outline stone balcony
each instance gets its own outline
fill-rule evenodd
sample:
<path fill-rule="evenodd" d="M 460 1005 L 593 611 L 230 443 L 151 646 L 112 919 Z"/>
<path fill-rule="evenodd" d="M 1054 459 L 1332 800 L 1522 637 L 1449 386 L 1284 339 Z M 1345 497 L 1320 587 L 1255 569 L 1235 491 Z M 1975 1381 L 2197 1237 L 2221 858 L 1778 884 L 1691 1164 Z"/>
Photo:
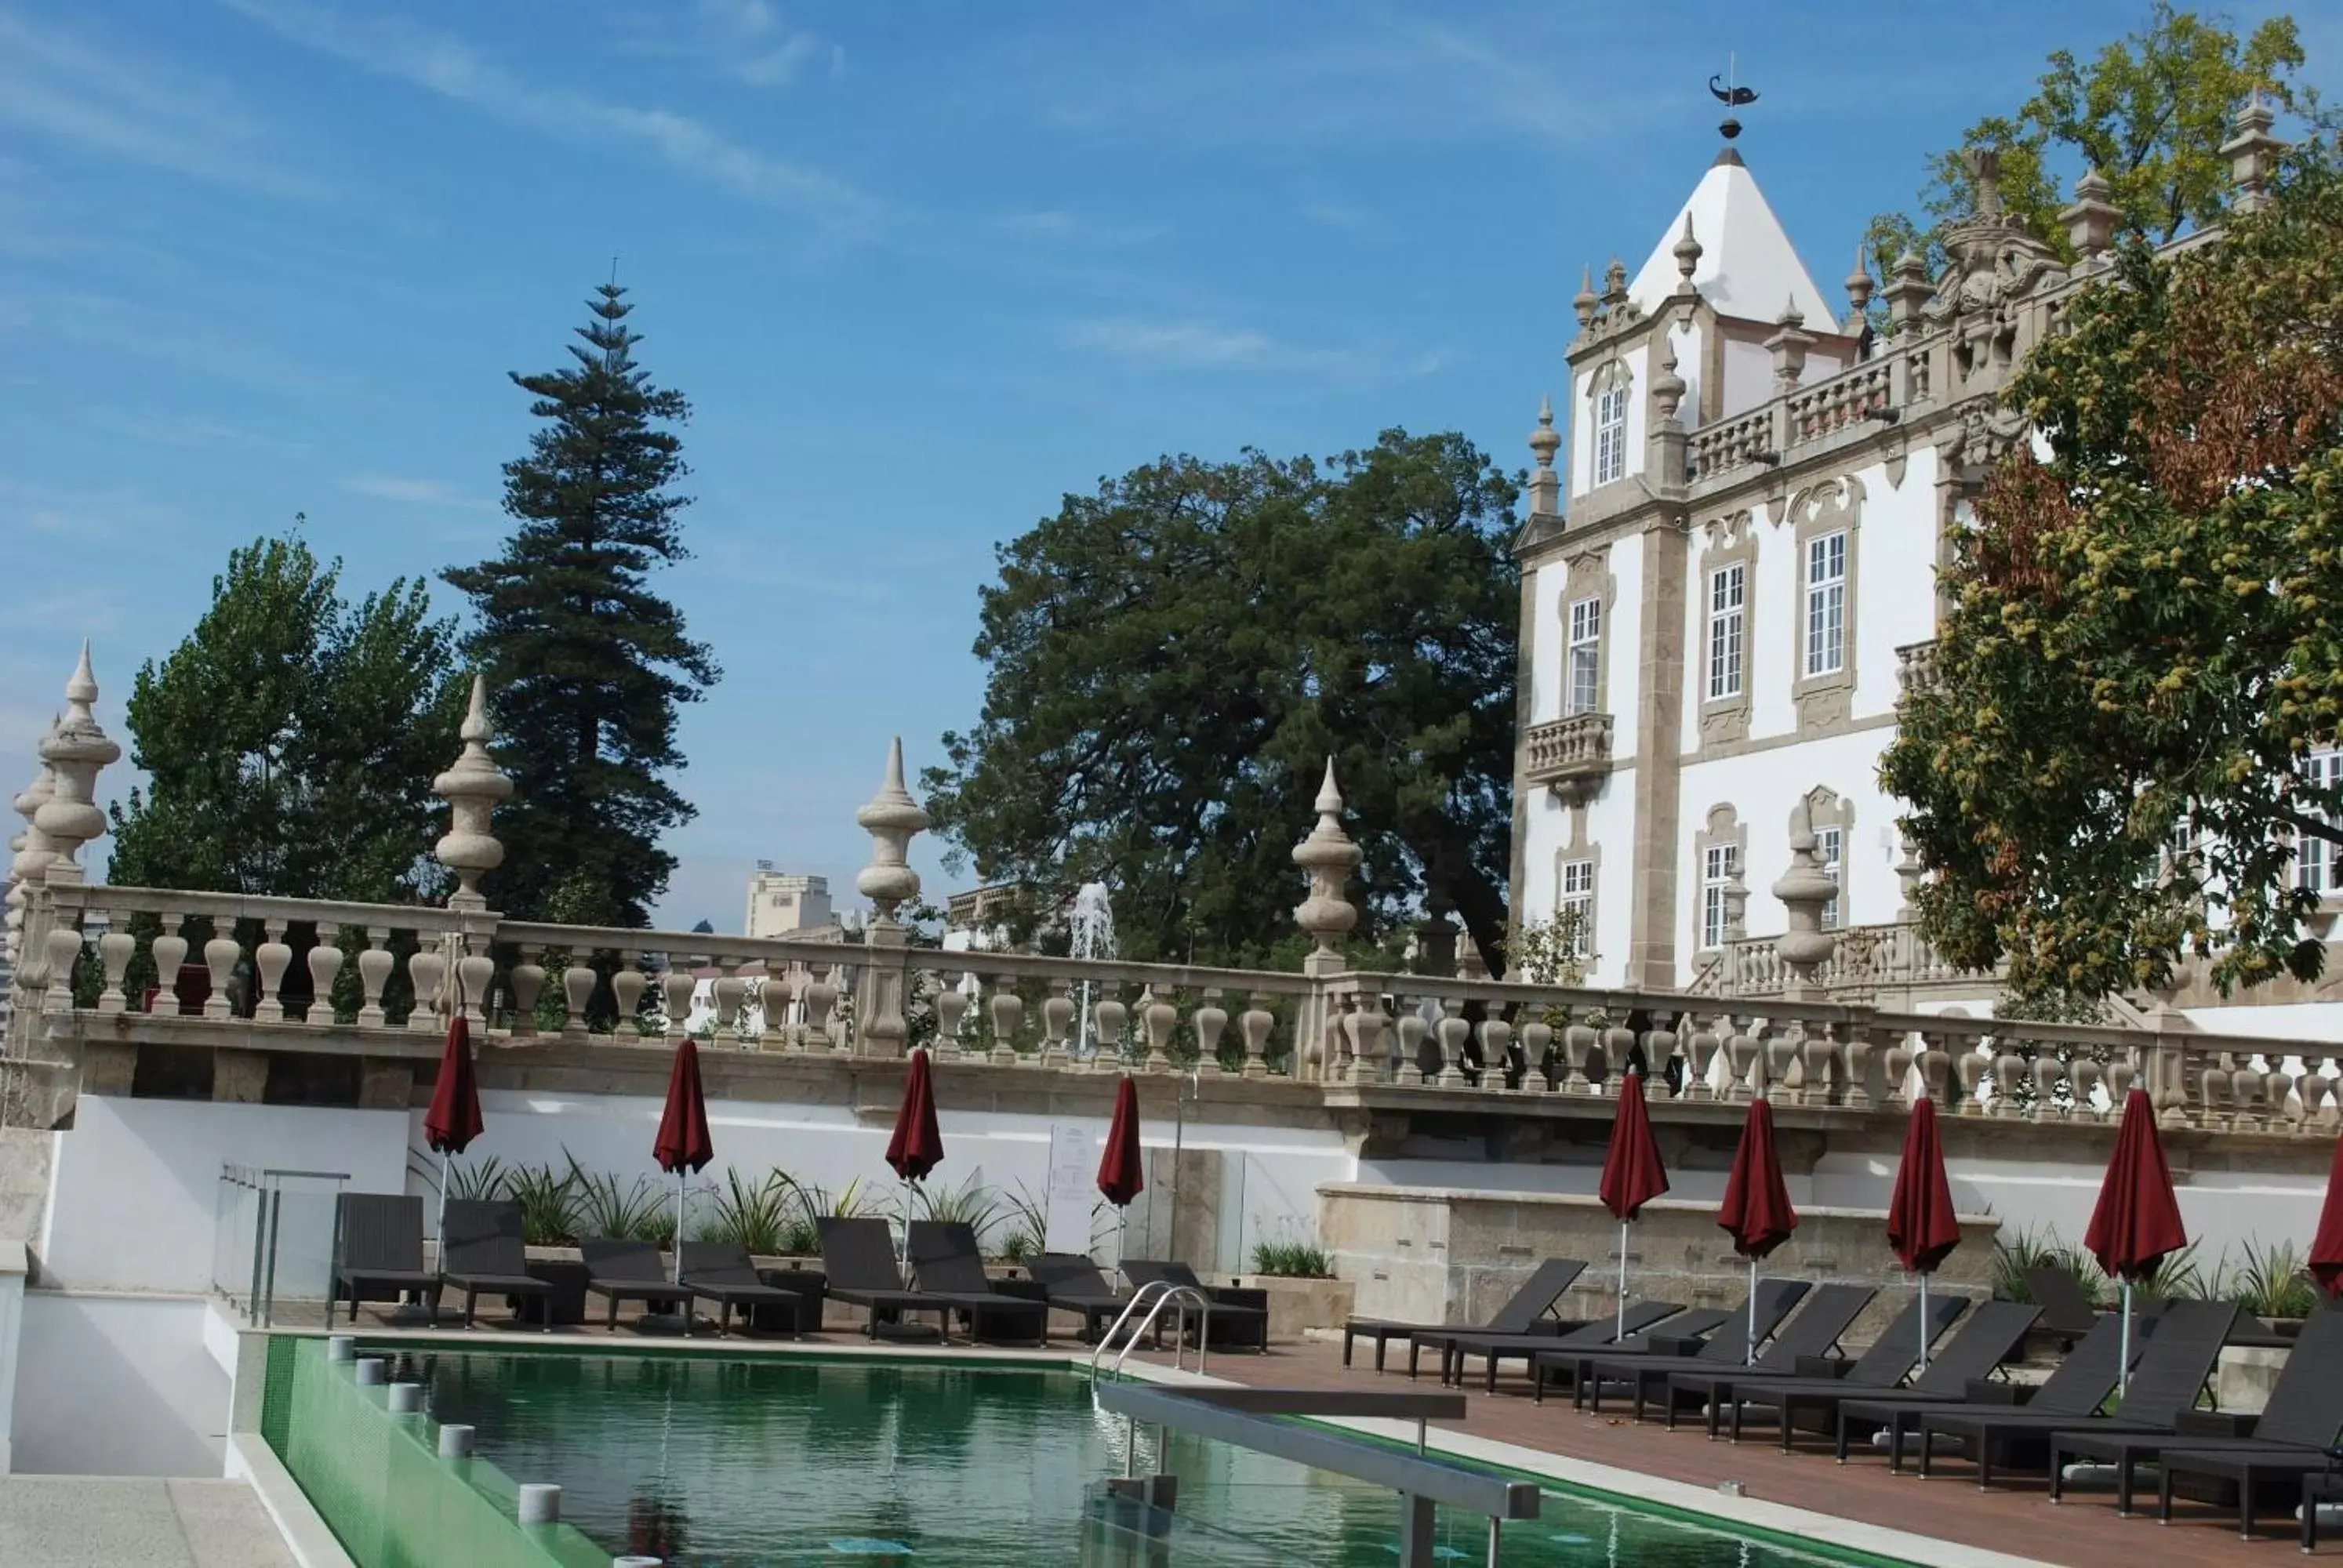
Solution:
<path fill-rule="evenodd" d="M 1531 727 L 1524 735 L 1523 777 L 1532 788 L 1546 788 L 1565 798 L 1585 799 L 1613 769 L 1613 715 L 1589 711 Z"/>
<path fill-rule="evenodd" d="M 1925 641 L 1899 646 L 1896 649 L 1898 692 L 1911 692 L 1934 688 L 1938 680 L 1938 642 L 1932 638 Z"/>

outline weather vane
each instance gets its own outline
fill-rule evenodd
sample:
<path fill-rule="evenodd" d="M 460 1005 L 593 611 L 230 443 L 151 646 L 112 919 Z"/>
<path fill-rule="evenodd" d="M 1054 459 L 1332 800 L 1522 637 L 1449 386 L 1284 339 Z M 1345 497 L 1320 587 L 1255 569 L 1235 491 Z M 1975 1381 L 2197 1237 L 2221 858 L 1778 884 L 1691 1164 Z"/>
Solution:
<path fill-rule="evenodd" d="M 1708 86 L 1714 96 L 1727 106 L 1728 114 L 1718 128 L 1728 142 L 1737 137 L 1742 128 L 1740 121 L 1729 111 L 1757 101 L 1758 94 L 1753 89 L 1736 85 L 1737 56 L 1728 55 L 1728 71 L 1722 80 L 1714 75 L 1709 80 Z"/>

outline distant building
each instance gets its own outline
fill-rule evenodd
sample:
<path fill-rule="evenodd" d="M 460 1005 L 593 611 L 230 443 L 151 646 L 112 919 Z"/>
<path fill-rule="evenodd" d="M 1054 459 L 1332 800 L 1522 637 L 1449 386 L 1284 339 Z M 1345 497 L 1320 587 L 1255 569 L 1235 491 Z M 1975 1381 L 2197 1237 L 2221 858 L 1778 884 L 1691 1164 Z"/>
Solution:
<path fill-rule="evenodd" d="M 840 930 L 825 877 L 777 871 L 770 861 L 759 861 L 749 886 L 743 932 L 750 938 L 789 937 L 808 940 L 836 940 Z"/>
<path fill-rule="evenodd" d="M 1000 950 L 1011 946 L 1003 919 L 1021 890 L 1017 883 L 983 886 L 949 896 L 945 926 L 940 944 L 946 951 Z"/>

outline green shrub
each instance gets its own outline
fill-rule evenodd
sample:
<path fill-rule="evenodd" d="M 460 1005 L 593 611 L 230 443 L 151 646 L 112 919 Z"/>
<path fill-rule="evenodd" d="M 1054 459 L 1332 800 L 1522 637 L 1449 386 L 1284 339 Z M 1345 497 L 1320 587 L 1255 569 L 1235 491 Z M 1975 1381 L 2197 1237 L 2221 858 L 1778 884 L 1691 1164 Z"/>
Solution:
<path fill-rule="evenodd" d="M 2308 1271 L 2304 1255 L 2292 1243 L 2283 1241 L 2262 1246 L 2250 1240 L 2242 1246 L 2242 1261 L 2234 1269 L 2225 1267 L 2217 1272 L 2216 1294 L 2237 1301 L 2246 1310 L 2264 1318 L 2302 1318 L 2318 1309 L 2318 1290 Z"/>
<path fill-rule="evenodd" d="M 738 1171 L 728 1167 L 725 1183 L 716 1191 L 716 1216 L 701 1227 L 700 1239 L 741 1246 L 755 1255 L 773 1255 L 799 1251 L 788 1243 L 799 1239 L 792 1228 L 802 1223 L 806 1236 L 811 1233 L 810 1221 L 802 1213 L 801 1195 L 788 1174 L 777 1169 L 769 1171 L 761 1183 L 745 1182 Z"/>
<path fill-rule="evenodd" d="M 508 1196 L 508 1172 L 502 1161 L 493 1155 L 473 1160 L 458 1157 L 447 1165 L 447 1196 L 455 1201 L 492 1201 Z"/>
<path fill-rule="evenodd" d="M 1313 1279 L 1332 1278 L 1333 1274 L 1330 1254 L 1313 1242 L 1262 1241 L 1256 1243 L 1252 1250 L 1253 1272 L 1259 1275 Z"/>
<path fill-rule="evenodd" d="M 506 1173 L 504 1195 L 518 1203 L 521 1209 L 525 1243 L 538 1246 L 573 1245 L 578 1239 L 578 1219 L 576 1197 L 569 1171 L 558 1171 L 549 1163 L 534 1166 L 517 1163 Z"/>
<path fill-rule="evenodd" d="M 924 1181 L 912 1184 L 911 1213 L 915 1219 L 968 1224 L 981 1245 L 984 1236 L 1001 1216 L 1005 1203 L 996 1190 L 982 1185 L 972 1175 L 957 1189 L 946 1185 L 932 1189 Z"/>
<path fill-rule="evenodd" d="M 663 1244 L 672 1238 L 674 1227 L 673 1191 L 639 1174 L 630 1185 L 623 1185 L 617 1175 L 587 1173 L 565 1149 L 573 1221 L 581 1235 L 608 1239 L 659 1241 Z"/>

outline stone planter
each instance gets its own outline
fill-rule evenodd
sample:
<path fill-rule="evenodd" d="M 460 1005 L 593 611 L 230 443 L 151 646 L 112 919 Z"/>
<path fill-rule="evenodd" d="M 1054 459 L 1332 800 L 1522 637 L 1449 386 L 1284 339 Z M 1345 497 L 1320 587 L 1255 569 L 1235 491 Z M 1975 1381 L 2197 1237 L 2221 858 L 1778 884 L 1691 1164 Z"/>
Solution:
<path fill-rule="evenodd" d="M 1351 1282 L 1339 1279 L 1309 1279 L 1286 1276 L 1246 1275 L 1237 1278 L 1239 1286 L 1265 1292 L 1269 1307 L 1269 1339 L 1273 1342 L 1292 1342 L 1304 1338 L 1306 1330 L 1340 1328 L 1353 1313 L 1355 1288 Z"/>

